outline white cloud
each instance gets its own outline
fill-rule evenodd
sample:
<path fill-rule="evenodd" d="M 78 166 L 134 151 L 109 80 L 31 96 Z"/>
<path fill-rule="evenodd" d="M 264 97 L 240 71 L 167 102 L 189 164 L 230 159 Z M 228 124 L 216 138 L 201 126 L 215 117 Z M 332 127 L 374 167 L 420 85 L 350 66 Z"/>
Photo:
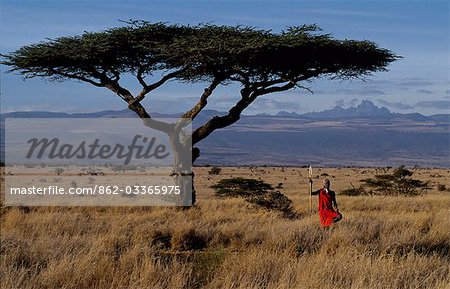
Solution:
<path fill-rule="evenodd" d="M 406 110 L 411 109 L 414 107 L 412 106 L 404 103 L 398 102 L 392 102 L 381 99 L 377 99 L 377 102 L 381 104 L 382 105 L 387 106 L 387 107 L 396 109 L 401 110 Z"/>
<path fill-rule="evenodd" d="M 290 101 L 279 101 L 267 98 L 258 98 L 252 105 L 252 110 L 254 111 L 265 112 L 277 112 L 281 110 L 289 111 L 290 112 L 294 111 L 299 111 L 300 109 L 300 104 L 296 102 Z"/>
<path fill-rule="evenodd" d="M 358 105 L 360 102 L 360 100 L 358 98 L 354 98 L 348 101 L 344 99 L 337 100 L 336 103 L 335 101 L 336 106 L 346 107 L 350 107 Z"/>

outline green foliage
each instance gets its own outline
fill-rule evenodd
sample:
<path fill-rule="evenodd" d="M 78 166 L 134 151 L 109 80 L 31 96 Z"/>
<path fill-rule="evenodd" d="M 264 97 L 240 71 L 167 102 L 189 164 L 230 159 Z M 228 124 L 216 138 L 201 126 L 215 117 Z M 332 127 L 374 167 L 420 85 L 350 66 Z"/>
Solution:
<path fill-rule="evenodd" d="M 215 194 L 220 197 L 249 197 L 256 194 L 260 193 L 264 193 L 268 191 L 272 191 L 274 187 L 260 180 L 237 177 L 236 178 L 224 179 L 220 180 L 217 184 L 210 186 L 215 190 Z"/>
<path fill-rule="evenodd" d="M 245 199 L 250 203 L 261 207 L 269 211 L 277 211 L 281 212 L 283 217 L 288 218 L 295 218 L 296 216 L 295 212 L 293 211 L 292 202 L 290 199 L 279 191 L 269 191 L 264 193 L 254 194 Z"/>
<path fill-rule="evenodd" d="M 127 25 L 98 32 L 86 32 L 80 36 L 62 37 L 23 47 L 3 57 L 2 64 L 10 66 L 12 71 L 16 71 L 27 77 L 48 77 L 55 80 L 71 78 L 94 81 L 101 86 L 107 79 L 118 80 L 121 73 L 131 73 L 137 76 L 151 75 L 156 72 L 181 71 L 176 77 L 182 81 L 192 82 L 211 79 L 220 75 L 222 81 L 238 81 L 242 83 L 252 83 L 267 82 L 276 79 L 306 79 L 323 75 L 332 75 L 339 78 L 357 77 L 381 70 L 398 57 L 388 50 L 380 48 L 374 43 L 369 41 L 339 40 L 334 39 L 328 34 L 321 34 L 319 28 L 314 25 L 291 27 L 281 33 L 240 26 L 220 26 L 208 24 L 201 24 L 196 26 L 172 25 L 142 21 L 129 21 Z"/>
<path fill-rule="evenodd" d="M 343 191 L 342 194 L 347 195 L 392 195 L 413 196 L 420 195 L 425 190 L 429 188 L 428 183 L 412 178 L 413 172 L 410 171 L 403 166 L 401 166 L 394 170 L 392 174 L 386 174 L 376 175 L 375 178 L 370 178 L 361 180 L 362 184 L 359 188 L 353 188 Z"/>
<path fill-rule="evenodd" d="M 241 178 L 240 176 L 235 178 L 227 179 L 223 179 L 211 187 L 211 188 L 215 189 L 215 194 L 220 197 L 243 197 L 248 202 L 263 208 L 269 211 L 276 211 L 281 212 L 283 217 L 290 218 L 295 218 L 296 214 L 293 209 L 291 200 L 279 191 L 274 191 L 273 187 L 261 180 Z"/>

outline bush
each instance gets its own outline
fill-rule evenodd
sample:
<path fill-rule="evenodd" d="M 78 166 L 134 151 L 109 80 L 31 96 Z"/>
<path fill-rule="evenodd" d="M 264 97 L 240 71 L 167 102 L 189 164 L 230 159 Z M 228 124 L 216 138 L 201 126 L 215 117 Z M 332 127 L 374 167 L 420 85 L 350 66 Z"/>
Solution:
<path fill-rule="evenodd" d="M 274 188 L 269 184 L 261 180 L 241 178 L 242 177 L 235 177 L 237 178 L 223 179 L 216 184 L 210 187 L 215 189 L 215 194 L 220 197 L 242 197 L 248 202 L 256 205 L 270 211 L 277 211 L 281 212 L 283 217 L 292 218 L 297 217 L 293 209 L 291 200 L 279 191 L 274 191 Z"/>
<path fill-rule="evenodd" d="M 445 184 L 438 184 L 438 191 L 443 192 L 441 191 L 446 191 L 447 189 Z"/>
<path fill-rule="evenodd" d="M 350 181 L 350 183 L 352 187 L 353 188 L 349 188 L 344 190 L 340 192 L 340 195 L 354 196 L 367 195 L 369 194 L 364 188 L 363 186 L 359 186 L 357 189 Z"/>
<path fill-rule="evenodd" d="M 215 194 L 220 197 L 248 197 L 255 194 L 268 191 L 273 190 L 273 187 L 263 181 L 254 179 L 249 179 L 238 177 L 234 177 L 236 178 L 224 179 L 221 180 L 216 184 L 210 187 L 215 189 Z"/>
<path fill-rule="evenodd" d="M 55 168 L 54 172 L 55 170 L 55 172 L 58 176 L 64 172 L 66 170 L 62 168 Z"/>
<path fill-rule="evenodd" d="M 269 191 L 264 193 L 252 195 L 245 199 L 248 202 L 254 204 L 263 208 L 269 211 L 273 210 L 281 212 L 283 217 L 290 218 L 295 218 L 295 213 L 292 207 L 292 201 L 287 197 L 279 191 Z"/>
<path fill-rule="evenodd" d="M 384 174 L 376 175 L 375 178 L 370 178 L 361 180 L 362 184 L 358 189 L 354 187 L 343 191 L 342 194 L 351 195 L 387 195 L 396 196 L 394 195 L 413 196 L 420 195 L 424 190 L 429 189 L 428 182 L 424 182 L 410 178 L 414 174 L 403 166 L 401 166 L 394 170 L 392 174 Z"/>
<path fill-rule="evenodd" d="M 93 167 L 89 167 L 87 168 L 81 169 L 81 173 L 78 175 L 89 175 L 93 176 L 100 175 L 104 175 L 103 171 L 100 169 Z"/>
<path fill-rule="evenodd" d="M 213 166 L 208 172 L 209 175 L 219 175 L 221 171 L 221 168 L 216 166 Z"/>

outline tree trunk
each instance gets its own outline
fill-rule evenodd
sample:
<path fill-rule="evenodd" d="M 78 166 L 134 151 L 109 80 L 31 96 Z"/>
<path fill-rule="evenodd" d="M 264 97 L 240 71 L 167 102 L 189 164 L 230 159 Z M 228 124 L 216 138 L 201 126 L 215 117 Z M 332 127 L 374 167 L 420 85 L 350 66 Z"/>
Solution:
<path fill-rule="evenodd" d="M 179 187 L 180 193 L 178 201 L 178 205 L 183 206 L 193 206 L 196 201 L 196 191 L 195 193 L 193 178 L 194 180 L 194 174 L 192 170 L 193 159 L 192 158 L 192 147 L 184 145 L 179 138 L 179 134 L 176 133 L 169 135 L 170 141 L 174 155 L 174 165 L 172 175 L 174 177 L 175 185 Z"/>

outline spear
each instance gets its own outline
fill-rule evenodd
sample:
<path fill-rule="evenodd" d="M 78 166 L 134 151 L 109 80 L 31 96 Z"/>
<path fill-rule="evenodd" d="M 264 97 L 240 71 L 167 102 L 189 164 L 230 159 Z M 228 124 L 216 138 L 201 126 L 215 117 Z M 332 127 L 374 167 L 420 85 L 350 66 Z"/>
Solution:
<path fill-rule="evenodd" d="M 312 178 L 312 166 L 310 166 L 308 172 L 309 170 L 309 184 L 310 206 L 310 216 L 312 213 L 312 183 L 313 185 Z"/>

